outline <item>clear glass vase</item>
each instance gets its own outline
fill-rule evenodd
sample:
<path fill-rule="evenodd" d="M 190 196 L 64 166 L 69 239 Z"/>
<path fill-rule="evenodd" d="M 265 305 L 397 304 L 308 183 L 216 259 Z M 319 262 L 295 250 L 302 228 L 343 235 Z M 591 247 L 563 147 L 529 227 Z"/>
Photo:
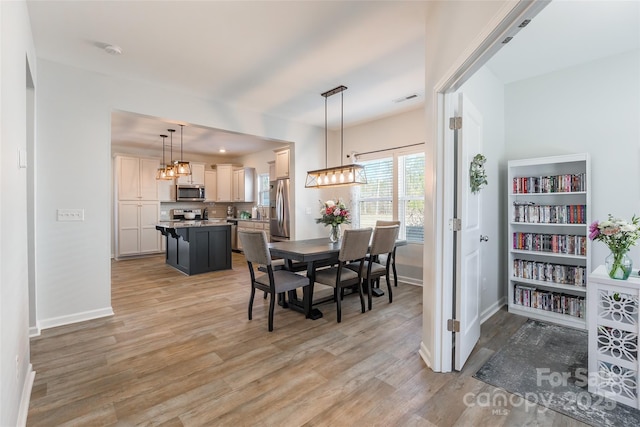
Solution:
<path fill-rule="evenodd" d="M 331 225 L 330 228 L 329 240 L 334 243 L 338 242 L 341 238 L 341 228 L 339 224 L 335 225 Z"/>
<path fill-rule="evenodd" d="M 619 253 L 611 252 L 605 259 L 605 263 L 606 269 L 610 277 L 614 279 L 627 280 L 632 271 L 633 263 L 632 259 L 627 255 L 627 252 L 623 252 Z"/>

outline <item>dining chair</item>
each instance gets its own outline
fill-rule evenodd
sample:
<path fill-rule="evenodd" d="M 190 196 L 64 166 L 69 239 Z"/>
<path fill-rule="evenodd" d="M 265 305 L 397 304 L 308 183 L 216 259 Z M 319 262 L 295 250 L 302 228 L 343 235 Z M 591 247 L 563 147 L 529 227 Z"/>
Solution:
<path fill-rule="evenodd" d="M 344 288 L 357 286 L 359 293 L 361 308 L 361 312 L 365 314 L 365 304 L 361 286 L 364 262 L 362 262 L 367 254 L 372 232 L 372 228 L 365 228 L 361 229 L 349 229 L 344 231 L 338 258 L 338 263 L 334 266 L 318 269 L 313 268 L 312 272 L 314 281 L 334 288 L 334 298 L 336 302 L 337 314 L 337 322 L 341 323 L 341 302 Z M 360 268 L 355 271 L 345 267 L 352 262 L 360 262 Z"/>
<path fill-rule="evenodd" d="M 395 246 L 391 255 L 391 267 L 393 272 L 394 280 L 394 286 L 397 287 L 398 285 L 398 279 L 395 260 L 396 258 L 396 249 Z M 400 221 L 377 220 L 376 223 L 376 227 L 381 226 L 391 226 L 396 225 L 400 226 Z M 381 264 L 386 264 L 387 260 L 387 255 L 381 255 L 379 258 Z"/>
<path fill-rule="evenodd" d="M 377 226 L 373 231 L 371 247 L 365 260 L 361 262 L 355 262 L 348 265 L 347 268 L 354 270 L 362 268 L 363 283 L 366 283 L 366 287 L 368 296 L 368 309 L 372 310 L 372 283 L 378 282 L 382 276 L 386 276 L 389 300 L 390 304 L 392 301 L 392 289 L 389 278 L 389 271 L 392 258 L 392 254 L 399 231 L 399 225 L 391 226 Z M 383 264 L 379 258 L 382 254 L 386 256 L 386 260 Z"/>
<path fill-rule="evenodd" d="M 252 311 L 256 288 L 270 295 L 268 319 L 268 327 L 269 331 L 273 331 L 273 319 L 275 306 L 276 296 L 281 295 L 284 304 L 285 293 L 299 288 L 303 288 L 310 285 L 309 278 L 283 269 L 275 269 L 273 265 L 268 245 L 267 235 L 264 230 L 244 230 L 237 233 L 241 240 L 245 257 L 247 261 L 251 279 L 251 292 L 248 309 L 248 319 L 252 321 Z M 257 275 L 254 266 L 259 268 L 262 267 L 266 269 L 266 273 Z M 307 309 L 310 302 L 310 296 L 305 298 L 305 306 Z"/>

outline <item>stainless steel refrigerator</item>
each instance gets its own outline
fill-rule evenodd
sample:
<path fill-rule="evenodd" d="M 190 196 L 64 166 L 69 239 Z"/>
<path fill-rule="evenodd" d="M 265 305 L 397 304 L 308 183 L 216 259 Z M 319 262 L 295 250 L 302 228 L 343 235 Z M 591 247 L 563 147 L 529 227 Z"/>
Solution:
<path fill-rule="evenodd" d="M 290 234 L 290 214 L 289 179 L 280 179 L 270 182 L 270 232 L 272 241 L 276 241 L 289 240 Z"/>

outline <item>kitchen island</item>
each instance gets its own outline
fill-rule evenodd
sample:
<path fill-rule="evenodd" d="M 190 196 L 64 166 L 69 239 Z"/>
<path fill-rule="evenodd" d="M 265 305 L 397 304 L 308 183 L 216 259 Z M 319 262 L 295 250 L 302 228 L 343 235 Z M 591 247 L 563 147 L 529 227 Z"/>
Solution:
<path fill-rule="evenodd" d="M 231 269 L 231 225 L 225 221 L 195 220 L 197 221 L 163 222 L 156 225 L 156 229 L 162 233 L 166 240 L 166 263 L 188 275 L 198 274 L 213 271 Z"/>

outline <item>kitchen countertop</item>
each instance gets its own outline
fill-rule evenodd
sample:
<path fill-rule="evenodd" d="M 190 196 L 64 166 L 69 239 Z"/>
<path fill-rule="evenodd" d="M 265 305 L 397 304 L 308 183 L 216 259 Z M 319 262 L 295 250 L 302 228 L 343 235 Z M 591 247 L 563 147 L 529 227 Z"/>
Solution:
<path fill-rule="evenodd" d="M 158 227 L 167 228 L 183 228 L 198 227 L 221 226 L 229 226 L 230 224 L 224 219 L 211 219 L 209 220 L 203 220 L 181 221 L 162 221 L 157 224 Z"/>
<path fill-rule="evenodd" d="M 269 221 L 269 219 L 263 219 L 251 218 L 247 219 L 235 218 L 229 218 L 230 220 L 241 221 L 248 221 L 253 222 L 268 223 Z"/>

